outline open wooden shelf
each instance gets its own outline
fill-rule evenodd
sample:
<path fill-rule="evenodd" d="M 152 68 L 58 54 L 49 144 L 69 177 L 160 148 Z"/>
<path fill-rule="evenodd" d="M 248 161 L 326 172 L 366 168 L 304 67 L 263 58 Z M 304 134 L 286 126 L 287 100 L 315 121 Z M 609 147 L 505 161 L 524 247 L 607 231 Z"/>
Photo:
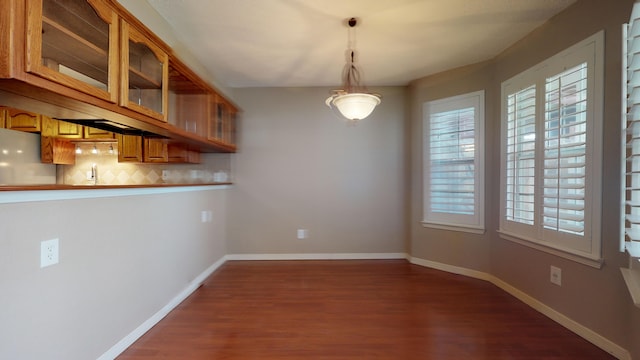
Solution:
<path fill-rule="evenodd" d="M 99 48 L 65 29 L 55 22 L 43 21 L 43 34 L 42 55 L 43 59 L 52 60 L 56 63 L 64 66 L 106 85 L 108 84 L 108 51 L 104 49 Z"/>
<path fill-rule="evenodd" d="M 133 68 L 129 68 L 129 88 L 144 89 L 156 89 L 160 90 L 162 87 L 162 83 L 137 69 Z"/>
<path fill-rule="evenodd" d="M 45 1 L 43 4 L 43 22 L 53 22 L 59 24 L 65 24 L 66 31 L 75 34 L 79 38 L 84 40 L 92 44 L 97 48 L 108 49 L 109 45 L 109 24 L 103 21 L 90 6 L 78 6 L 78 1 L 62 0 L 56 0 L 54 1 Z"/>

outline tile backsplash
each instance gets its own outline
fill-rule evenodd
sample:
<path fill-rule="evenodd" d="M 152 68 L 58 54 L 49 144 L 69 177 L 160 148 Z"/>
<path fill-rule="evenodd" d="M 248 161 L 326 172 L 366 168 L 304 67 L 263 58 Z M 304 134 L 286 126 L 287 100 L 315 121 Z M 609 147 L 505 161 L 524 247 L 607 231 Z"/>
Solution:
<path fill-rule="evenodd" d="M 201 154 L 201 164 L 156 164 L 134 163 L 119 163 L 117 157 L 117 143 L 88 143 L 84 142 L 75 144 L 80 151 L 76 153 L 76 165 L 59 165 L 57 171 L 58 183 L 68 185 L 136 185 L 159 184 L 187 184 L 210 183 L 230 175 L 231 159 L 231 154 Z M 92 178 L 92 167 L 94 170 L 95 178 Z M 226 176 L 220 176 L 223 172 Z"/>

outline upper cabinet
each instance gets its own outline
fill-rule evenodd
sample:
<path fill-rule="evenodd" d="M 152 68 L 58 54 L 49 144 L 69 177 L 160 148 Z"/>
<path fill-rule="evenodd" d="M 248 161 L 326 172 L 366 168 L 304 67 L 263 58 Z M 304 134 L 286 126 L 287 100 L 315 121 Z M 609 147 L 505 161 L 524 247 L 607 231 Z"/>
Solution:
<path fill-rule="evenodd" d="M 41 115 L 27 111 L 17 109 L 9 108 L 5 108 L 5 127 L 8 129 L 21 131 L 28 132 L 41 132 Z"/>
<path fill-rule="evenodd" d="M 236 152 L 235 134 L 237 107 L 181 61 L 173 50 L 115 0 L 0 0 L 0 44 L 7 45 L 0 53 L 0 107 L 25 109 L 52 118 L 66 120 L 79 125 L 66 127 L 57 132 L 59 137 L 78 138 L 86 127 L 96 126 L 97 121 L 109 125 L 107 129 L 128 134 L 137 133 L 166 138 L 173 144 L 184 144 L 189 151 L 212 152 Z M 5 118 L 5 126 L 38 132 L 37 119 L 26 113 L 14 115 L 6 113 L 0 119 Z"/>
<path fill-rule="evenodd" d="M 123 20 L 121 24 L 121 33 L 122 53 L 121 57 L 122 69 L 122 87 L 121 105 L 162 121 L 167 121 L 168 91 L 168 76 L 169 62 L 167 54 L 135 28 Z"/>
<path fill-rule="evenodd" d="M 221 97 L 216 95 L 211 105 L 211 120 L 208 135 L 209 140 L 219 141 L 223 143 L 235 146 L 236 142 L 237 110 L 233 105 Z"/>
<path fill-rule="evenodd" d="M 171 107 L 168 118 L 168 122 L 184 133 L 204 139 L 218 147 L 221 151 L 230 152 L 236 152 L 235 135 L 231 135 L 231 131 L 235 131 L 235 121 L 237 109 L 232 103 L 213 91 L 182 63 L 176 59 L 170 59 L 169 76 L 169 96 Z"/>
<path fill-rule="evenodd" d="M 118 64 L 118 17 L 115 11 L 100 0 L 27 0 L 27 7 L 27 46 L 26 71 L 110 102 L 117 102 Z"/>
<path fill-rule="evenodd" d="M 93 128 L 94 127 L 84 126 L 83 129 L 83 138 L 86 139 L 93 139 L 100 140 L 111 139 L 115 139 L 115 134 L 111 132 L 105 130 Z"/>

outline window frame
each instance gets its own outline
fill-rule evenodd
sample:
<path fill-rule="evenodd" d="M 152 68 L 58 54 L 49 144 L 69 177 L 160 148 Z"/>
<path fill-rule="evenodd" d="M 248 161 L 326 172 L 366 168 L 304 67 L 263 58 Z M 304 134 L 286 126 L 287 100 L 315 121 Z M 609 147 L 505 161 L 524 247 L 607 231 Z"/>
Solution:
<path fill-rule="evenodd" d="M 636 2 L 633 7 L 629 22 L 622 25 L 622 79 L 621 86 L 622 90 L 621 103 L 621 181 L 620 202 L 621 206 L 620 221 L 620 252 L 628 252 L 629 260 L 628 267 L 620 269 L 632 299 L 636 307 L 640 307 L 640 267 L 638 263 L 640 259 L 640 240 L 637 240 L 637 233 L 629 236 L 629 230 L 637 232 L 637 227 L 638 206 L 634 202 L 633 191 L 637 192 L 638 186 L 633 185 L 633 173 L 638 171 L 638 161 L 633 160 L 634 152 L 633 141 L 638 139 L 637 131 L 634 135 L 634 127 L 640 125 L 638 121 L 637 106 L 640 105 L 640 100 L 634 94 L 639 87 L 637 78 L 628 74 L 632 72 L 636 74 L 640 71 L 640 65 L 637 60 L 640 55 L 640 3 Z"/>
<path fill-rule="evenodd" d="M 424 102 L 423 107 L 423 153 L 423 219 L 421 223 L 424 227 L 481 234 L 485 233 L 485 218 L 484 213 L 485 199 L 484 174 L 485 148 L 485 93 L 483 89 L 475 92 Z M 430 128 L 432 115 L 439 114 L 450 111 L 464 110 L 472 107 L 474 110 L 474 155 L 473 159 L 474 169 L 474 209 L 472 215 L 458 214 L 447 212 L 431 212 L 431 194 L 429 190 L 431 186 L 430 176 L 431 156 Z"/>
<path fill-rule="evenodd" d="M 620 226 L 620 252 L 627 251 L 632 258 L 640 259 L 640 240 L 637 240 L 637 220 L 633 220 L 632 226 L 627 226 L 628 217 L 633 213 L 633 218 L 638 216 L 637 211 L 640 207 L 627 198 L 629 191 L 636 191 L 639 186 L 631 185 L 635 190 L 629 189 L 630 184 L 628 183 L 629 173 L 638 171 L 637 161 L 629 165 L 629 155 L 636 156 L 640 154 L 640 150 L 635 154 L 632 146 L 634 131 L 630 127 L 637 127 L 640 123 L 637 119 L 637 112 L 630 114 L 630 108 L 636 108 L 640 105 L 640 101 L 634 94 L 640 86 L 638 82 L 637 75 L 630 78 L 629 73 L 632 72 L 636 73 L 640 72 L 640 65 L 636 59 L 640 56 L 640 4 L 635 3 L 628 23 L 622 25 L 622 67 L 621 130 L 621 203 Z M 634 228 L 634 236 L 627 236 L 629 228 Z M 631 41 L 636 47 L 628 47 Z M 630 91 L 629 86 L 633 86 L 634 90 Z M 629 55 L 633 57 L 630 62 Z M 633 84 L 628 83 L 633 80 Z M 629 126 L 632 121 L 633 125 Z"/>
<path fill-rule="evenodd" d="M 604 88 L 604 31 L 600 31 L 536 65 L 501 83 L 501 133 L 500 209 L 499 233 L 502 238 L 598 268 L 602 266 L 603 261 L 601 252 L 602 162 L 603 140 L 602 141 Z M 546 94 L 546 84 L 548 79 L 583 63 L 587 63 L 587 131 L 585 179 L 584 236 L 570 235 L 560 231 L 545 229 L 543 222 L 544 161 L 545 153 L 544 143 Z M 535 121 L 536 134 L 535 147 L 534 224 L 530 225 L 506 220 L 507 190 L 507 99 L 511 94 L 534 85 L 536 90 Z"/>

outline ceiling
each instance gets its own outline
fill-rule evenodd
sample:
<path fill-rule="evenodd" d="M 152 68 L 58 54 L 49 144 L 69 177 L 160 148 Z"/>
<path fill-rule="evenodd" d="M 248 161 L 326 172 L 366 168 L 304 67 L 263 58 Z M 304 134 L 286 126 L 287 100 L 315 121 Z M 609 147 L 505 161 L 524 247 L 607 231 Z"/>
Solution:
<path fill-rule="evenodd" d="M 176 38 L 185 46 L 216 80 L 229 87 L 339 86 L 341 82 L 341 72 L 346 60 L 350 32 L 345 20 L 353 16 L 359 19 L 358 25 L 351 31 L 359 68 L 366 86 L 387 86 L 406 85 L 412 80 L 453 68 L 479 62 L 492 58 L 575 1 L 571 0 L 303 0 L 147 0 L 174 29 Z"/>

